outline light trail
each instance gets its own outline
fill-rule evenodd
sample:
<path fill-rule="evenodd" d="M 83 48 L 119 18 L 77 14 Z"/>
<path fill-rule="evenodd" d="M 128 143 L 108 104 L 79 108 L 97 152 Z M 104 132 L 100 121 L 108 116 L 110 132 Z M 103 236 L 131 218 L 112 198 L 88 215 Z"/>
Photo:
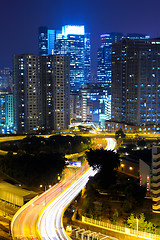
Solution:
<path fill-rule="evenodd" d="M 86 171 L 87 172 L 80 177 L 50 204 L 42 215 L 40 219 L 39 226 L 38 225 L 39 232 L 43 240 L 50 239 L 59 240 L 57 239 L 62 239 L 66 240 L 70 239 L 65 232 L 64 229 L 62 220 L 63 212 L 66 208 L 78 194 L 86 184 L 88 181 L 90 176 L 92 176 L 97 172 L 90 168 Z M 106 149 L 108 150 L 112 150 L 114 149 L 116 145 L 116 141 L 114 139 L 110 138 L 111 139 L 107 139 L 108 144 Z M 53 226 L 55 227 L 50 227 Z"/>
<path fill-rule="evenodd" d="M 109 150 L 114 150 L 116 146 L 116 140 L 112 138 L 107 138 L 107 147 L 104 149 Z"/>
<path fill-rule="evenodd" d="M 68 240 L 70 239 L 65 232 L 63 225 L 62 219 L 64 211 L 70 203 L 78 194 L 86 184 L 90 176 L 94 175 L 96 173 L 93 169 L 88 167 L 86 164 L 76 171 L 74 175 L 68 174 L 65 179 L 58 184 L 54 185 L 52 188 L 45 192 L 41 195 L 36 197 L 25 205 L 17 212 L 12 221 L 11 225 L 11 229 L 12 235 L 14 240 L 18 240 L 22 239 L 27 240 L 31 239 L 44 240 Z M 107 139 L 108 143 L 107 148 L 113 150 L 116 143 L 112 138 Z"/>
<path fill-rule="evenodd" d="M 70 239 L 65 232 L 63 226 L 62 220 L 63 212 L 69 204 L 78 194 L 86 184 L 88 181 L 89 177 L 94 175 L 97 172 L 90 168 L 72 184 L 60 195 L 52 202 L 51 202 L 43 213 L 40 219 L 38 228 L 42 239 Z M 53 227 L 50 226 L 55 226 Z"/>

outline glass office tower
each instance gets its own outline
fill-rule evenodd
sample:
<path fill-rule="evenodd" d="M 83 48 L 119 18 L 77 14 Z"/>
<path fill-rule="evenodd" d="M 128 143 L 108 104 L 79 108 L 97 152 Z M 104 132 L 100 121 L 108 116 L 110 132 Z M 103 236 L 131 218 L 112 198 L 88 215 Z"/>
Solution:
<path fill-rule="evenodd" d="M 6 89 L 1 89 L 0 92 L 0 133 L 9 133 L 13 131 L 13 94 L 9 91 Z"/>
<path fill-rule="evenodd" d="M 138 33 L 131 33 L 126 35 L 126 36 L 119 32 L 110 32 L 112 33 L 103 34 L 100 36 L 101 40 L 101 45 L 97 52 L 97 81 L 105 84 L 109 89 L 110 91 L 111 87 L 111 61 L 112 47 L 112 43 L 115 43 L 119 41 L 123 38 L 127 38 L 135 40 L 136 39 L 148 39 L 151 37 L 149 36 L 144 34 Z"/>
<path fill-rule="evenodd" d="M 70 56 L 70 90 L 71 94 L 76 94 L 81 86 L 81 85 L 85 84 L 90 81 L 90 67 L 91 63 L 90 50 L 90 35 L 89 33 L 85 33 L 85 29 L 83 25 L 79 26 L 71 25 L 67 25 L 63 26 L 61 31 L 50 30 L 46 27 L 40 27 L 39 30 L 39 54 L 42 55 L 61 54 Z"/>
<path fill-rule="evenodd" d="M 56 31 L 52 29 L 48 29 L 48 27 L 40 27 L 39 30 L 39 55 L 43 56 L 47 55 L 51 55 L 54 54 L 54 44 Z"/>
<path fill-rule="evenodd" d="M 56 37 L 55 46 L 55 54 L 66 54 L 70 56 L 70 88 L 71 94 L 77 93 L 82 85 L 88 82 L 90 82 L 90 65 L 91 61 L 90 56 L 90 34 L 85 33 L 85 31 L 84 26 L 75 26 L 67 25 L 62 27 L 62 33 L 60 36 L 59 32 Z"/>
<path fill-rule="evenodd" d="M 111 33 L 103 34 L 100 36 L 101 40 L 101 45 L 97 53 L 97 82 L 105 83 L 105 84 L 109 91 L 110 94 L 111 90 L 111 59 L 112 47 L 112 43 L 116 42 L 122 39 L 123 35 L 122 33 L 114 32 Z"/>

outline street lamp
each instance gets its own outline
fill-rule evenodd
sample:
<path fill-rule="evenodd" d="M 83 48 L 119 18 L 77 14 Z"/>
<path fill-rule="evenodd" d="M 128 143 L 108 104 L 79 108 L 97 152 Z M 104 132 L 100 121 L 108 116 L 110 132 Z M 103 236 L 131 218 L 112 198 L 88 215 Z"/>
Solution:
<path fill-rule="evenodd" d="M 47 189 L 52 187 L 52 185 L 45 185 L 44 187 L 44 191 L 48 190 Z M 41 184 L 40 187 L 41 188 L 44 186 Z"/>
<path fill-rule="evenodd" d="M 47 193 L 44 193 L 45 198 L 45 202 L 44 204 L 46 207 L 46 194 Z M 46 192 L 47 188 L 47 186 L 45 186 L 44 187 L 44 191 Z M 48 187 L 51 188 L 52 186 L 53 185 L 49 185 Z M 40 185 L 40 189 L 41 187 L 42 189 L 43 185 Z"/>
<path fill-rule="evenodd" d="M 138 238 L 138 218 L 136 218 L 137 226 L 137 240 Z"/>

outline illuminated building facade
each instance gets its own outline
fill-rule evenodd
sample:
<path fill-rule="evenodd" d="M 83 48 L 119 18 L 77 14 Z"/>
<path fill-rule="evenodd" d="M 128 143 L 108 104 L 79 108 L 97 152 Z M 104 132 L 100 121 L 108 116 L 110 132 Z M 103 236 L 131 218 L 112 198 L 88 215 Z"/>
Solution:
<path fill-rule="evenodd" d="M 64 54 L 69 55 L 70 59 L 70 88 L 71 94 L 77 93 L 81 86 L 82 85 L 88 82 L 90 82 L 90 61 L 91 63 L 90 54 L 90 34 L 85 33 L 85 31 L 84 26 L 75 26 L 67 25 L 62 27 L 62 32 L 60 36 L 60 34 L 56 37 L 55 46 L 55 53 L 58 54 Z"/>
<path fill-rule="evenodd" d="M 0 132 L 3 133 L 11 133 L 13 130 L 13 94 L 5 89 L 1 90 L 0 91 Z"/>
<path fill-rule="evenodd" d="M 111 109 L 111 59 L 112 47 L 112 43 L 119 41 L 123 36 L 123 34 L 122 33 L 118 33 L 114 32 L 112 33 L 104 34 L 100 36 L 101 38 L 101 45 L 97 52 L 97 82 L 99 83 L 103 83 L 107 89 L 108 99 L 110 99 L 110 102 L 108 102 L 108 108 Z M 105 119 L 108 120 L 109 118 Z M 111 118 L 111 115 L 110 116 Z"/>
<path fill-rule="evenodd" d="M 108 98 L 107 89 L 103 84 L 97 83 L 89 83 L 91 84 L 82 85 L 79 91 L 79 104 L 77 104 L 77 118 L 81 121 L 88 121 L 99 124 L 103 127 L 105 126 L 105 121 L 106 119 L 110 119 L 111 117 L 110 100 L 111 102 L 110 95 Z"/>
<path fill-rule="evenodd" d="M 131 34 L 127 34 L 126 37 L 127 38 L 134 40 L 139 39 L 148 39 L 151 37 L 149 35 L 138 33 L 129 33 Z"/>
<path fill-rule="evenodd" d="M 145 126 L 147 125 L 138 126 L 127 124 L 123 122 L 115 122 L 110 120 L 106 120 L 105 123 L 105 128 L 107 132 L 109 132 L 116 133 L 114 132 L 121 128 L 122 129 L 124 133 L 134 133 L 136 132 L 138 134 L 146 134 L 146 136 L 151 134 L 154 135 L 156 136 L 154 137 L 158 137 L 158 136 L 160 133 L 160 126 L 158 125 L 149 125 Z"/>
<path fill-rule="evenodd" d="M 48 55 L 55 54 L 68 55 L 70 58 L 70 88 L 71 94 L 73 94 L 77 93 L 82 84 L 84 84 L 88 82 L 90 82 L 90 67 L 91 63 L 90 52 L 90 35 L 89 33 L 85 33 L 85 30 L 83 25 L 79 26 L 71 25 L 67 25 L 63 26 L 61 31 L 57 30 L 48 29 L 47 27 L 40 27 L 39 30 L 39 54 L 42 55 Z"/>
<path fill-rule="evenodd" d="M 43 56 L 47 55 L 51 55 L 54 54 L 54 42 L 56 38 L 56 31 L 52 29 L 50 29 L 47 27 L 40 27 L 39 30 L 39 55 Z"/>
<path fill-rule="evenodd" d="M 160 84 L 159 86 L 160 78 L 160 39 L 138 39 L 134 40 L 130 39 L 122 39 L 121 41 L 112 44 L 112 105 L 111 109 L 112 121 L 119 122 L 123 122 L 129 124 L 140 126 L 145 125 L 155 125 L 159 124 L 160 118 Z"/>
<path fill-rule="evenodd" d="M 108 88 L 111 89 L 111 63 L 112 47 L 112 43 L 115 43 L 119 41 L 123 38 L 136 39 L 147 39 L 151 37 L 143 34 L 133 33 L 131 33 L 126 35 L 126 36 L 119 32 L 110 32 L 112 33 L 103 34 L 100 36 L 101 40 L 101 45 L 97 52 L 97 82 L 100 82 L 105 83 Z"/>
<path fill-rule="evenodd" d="M 15 130 L 22 133 L 27 132 L 34 132 L 40 129 L 41 121 L 41 84 L 39 72 L 40 67 L 39 56 L 37 55 L 27 54 L 23 54 L 21 55 L 15 55 L 13 59 L 13 68 L 14 86 L 14 90 L 13 88 L 14 94 L 14 122 Z"/>
<path fill-rule="evenodd" d="M 142 186 L 146 188 L 147 192 L 150 192 L 150 174 L 151 176 L 150 166 L 142 160 L 140 158 L 139 161 L 139 168 L 140 182 L 140 186 Z"/>
<path fill-rule="evenodd" d="M 70 64 L 69 60 L 69 56 L 63 55 L 50 55 L 41 57 L 41 69 L 42 91 L 42 125 L 44 129 L 48 130 L 67 129 L 70 124 L 70 81 L 69 72 L 70 74 L 69 68 Z"/>
<path fill-rule="evenodd" d="M 67 129 L 70 123 L 70 96 L 69 61 L 69 56 L 55 55 L 51 55 L 43 56 L 28 54 L 22 55 L 15 55 L 13 60 L 14 78 L 14 122 L 15 130 L 20 133 L 29 132 L 31 133 L 44 130 L 49 131 L 56 129 Z"/>
<path fill-rule="evenodd" d="M 152 205 L 152 212 L 159 213 L 160 213 L 160 146 L 153 146 L 152 149 L 152 181 L 151 185 L 152 197 L 153 204 Z"/>
<path fill-rule="evenodd" d="M 97 53 L 97 82 L 105 83 L 109 90 L 111 89 L 111 59 L 112 47 L 112 43 L 116 42 L 122 39 L 123 35 L 122 33 L 114 32 L 111 33 L 103 34 L 100 36 L 101 40 L 101 45 Z"/>
<path fill-rule="evenodd" d="M 10 87 L 10 89 L 11 93 L 13 89 L 12 74 L 10 68 L 6 67 L 2 69 L 0 69 L 0 89 L 8 88 L 8 91 Z"/>

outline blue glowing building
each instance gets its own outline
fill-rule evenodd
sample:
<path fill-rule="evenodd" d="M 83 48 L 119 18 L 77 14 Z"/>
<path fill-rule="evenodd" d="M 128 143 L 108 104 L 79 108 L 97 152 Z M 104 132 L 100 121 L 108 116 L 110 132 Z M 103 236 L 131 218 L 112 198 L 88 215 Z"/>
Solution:
<path fill-rule="evenodd" d="M 132 33 L 126 35 L 126 36 L 119 32 L 110 32 L 112 33 L 103 34 L 100 36 L 101 40 L 101 45 L 97 52 L 97 82 L 100 82 L 105 84 L 108 88 L 108 93 L 110 93 L 111 87 L 111 60 L 112 48 L 112 44 L 117 42 L 121 40 L 123 38 L 127 38 L 135 40 L 136 39 L 147 39 L 151 37 L 143 34 L 136 33 Z"/>
<path fill-rule="evenodd" d="M 90 81 L 90 67 L 91 63 L 90 50 L 90 35 L 89 33 L 85 33 L 85 29 L 83 25 L 79 26 L 71 25 L 66 25 L 64 26 L 63 26 L 61 31 L 53 30 L 49 29 L 46 27 L 40 27 L 39 30 L 39 54 L 42 55 L 59 54 L 64 55 L 68 55 L 70 58 L 70 90 L 71 94 L 75 94 L 78 93 L 79 89 L 80 89 L 81 85 L 85 84 Z"/>
<path fill-rule="evenodd" d="M 90 34 L 86 34 L 85 31 L 84 26 L 75 26 L 67 25 L 62 27 L 62 33 L 57 35 L 55 43 L 55 54 L 66 54 L 70 56 L 70 90 L 72 94 L 77 93 L 81 86 L 81 85 L 85 84 L 90 81 L 90 61 L 91 63 L 90 56 Z"/>
<path fill-rule="evenodd" d="M 112 96 L 107 94 L 107 87 L 104 86 L 104 84 L 98 83 L 88 83 L 90 84 L 82 85 L 79 91 L 79 102 L 77 105 L 77 120 L 84 121 L 89 121 L 98 124 L 103 128 L 105 125 L 105 120 L 109 120 L 111 117 L 111 109 L 110 107 L 111 97 Z"/>
<path fill-rule="evenodd" d="M 54 43 L 56 36 L 56 31 L 52 29 L 50 29 L 47 27 L 40 27 L 39 30 L 39 55 L 45 56 L 46 55 L 50 55 L 54 54 Z"/>
<path fill-rule="evenodd" d="M 0 92 L 0 133 L 9 133 L 13 132 L 13 94 L 9 91 L 6 89 L 1 89 Z"/>
<path fill-rule="evenodd" d="M 122 33 L 114 32 L 111 33 L 103 34 L 100 36 L 101 40 L 101 45 L 97 53 L 97 82 L 104 83 L 108 89 L 109 90 L 108 93 L 112 92 L 111 91 L 111 59 L 112 47 L 112 43 L 116 42 L 122 39 L 123 35 Z"/>

